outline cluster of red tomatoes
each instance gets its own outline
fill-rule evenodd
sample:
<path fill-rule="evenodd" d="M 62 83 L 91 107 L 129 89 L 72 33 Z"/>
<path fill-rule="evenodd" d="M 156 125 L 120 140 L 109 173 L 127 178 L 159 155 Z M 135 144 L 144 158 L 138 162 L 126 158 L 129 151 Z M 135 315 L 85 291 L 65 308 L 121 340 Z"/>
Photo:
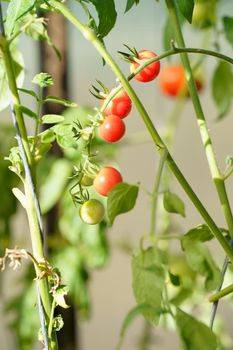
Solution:
<path fill-rule="evenodd" d="M 123 89 L 116 91 L 117 87 L 104 95 L 103 94 L 102 107 L 107 104 L 103 112 L 104 118 L 99 127 L 99 134 L 102 139 L 108 142 L 117 142 L 124 136 L 126 127 L 123 119 L 127 117 L 131 111 L 132 105 L 131 99 Z M 172 96 L 187 95 L 187 85 L 183 66 L 178 64 L 171 64 L 160 70 L 160 61 L 155 61 L 144 68 L 139 72 L 134 75 L 134 79 L 140 82 L 149 82 L 155 79 L 160 71 L 160 87 L 163 93 Z M 95 177 L 93 184 L 96 192 L 103 196 L 107 196 L 111 189 L 117 184 L 123 181 L 122 177 L 119 171 L 112 167 L 105 167 L 100 170 Z M 104 213 L 104 207 L 100 201 L 94 199 L 90 199 L 83 204 L 80 209 L 80 215 L 83 221 L 89 224 L 97 224 L 103 219 Z M 157 56 L 154 52 L 147 50 L 142 50 L 131 60 L 130 69 L 131 73 L 134 73 L 140 65 Z M 197 87 L 199 90 L 202 86 L 201 81 L 196 81 Z M 113 98 L 107 103 L 110 94 Z"/>

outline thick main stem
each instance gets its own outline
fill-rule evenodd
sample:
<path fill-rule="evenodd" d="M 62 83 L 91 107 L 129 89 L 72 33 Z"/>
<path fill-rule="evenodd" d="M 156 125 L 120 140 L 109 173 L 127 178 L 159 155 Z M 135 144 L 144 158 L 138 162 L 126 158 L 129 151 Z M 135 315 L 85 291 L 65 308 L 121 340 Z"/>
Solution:
<path fill-rule="evenodd" d="M 26 209 L 29 223 L 31 238 L 33 254 L 37 260 L 42 261 L 44 260 L 43 245 L 42 239 L 40 210 L 34 187 L 32 175 L 33 158 L 30 149 L 28 141 L 26 128 L 24 122 L 23 116 L 20 110 L 21 105 L 17 87 L 12 58 L 9 48 L 9 44 L 4 36 L 4 30 L 2 29 L 2 34 L 0 38 L 0 44 L 2 51 L 2 55 L 5 66 L 6 73 L 12 97 L 12 110 L 13 118 L 17 134 L 17 138 L 22 155 L 22 157 L 25 169 L 25 193 L 27 205 Z M 39 286 L 39 295 L 38 306 L 44 308 L 39 312 L 44 314 L 41 320 L 42 327 L 45 331 L 46 323 L 48 323 L 51 310 L 51 297 L 50 297 L 47 279 L 44 277 L 38 282 Z M 51 338 L 47 340 L 49 349 L 54 350 L 57 348 L 55 334 L 53 333 Z M 35 265 L 37 276 L 40 274 L 40 269 Z M 47 337 L 45 333 L 43 337 Z"/>
<path fill-rule="evenodd" d="M 162 149 L 167 150 L 167 162 L 171 170 L 186 193 L 202 217 L 209 227 L 232 262 L 233 262 L 233 252 L 230 246 L 220 230 L 190 186 L 175 162 L 153 124 L 143 105 L 126 78 L 118 66 L 91 29 L 80 22 L 74 15 L 64 4 L 54 0 L 50 0 L 50 4 L 64 16 L 83 34 L 86 39 L 90 41 L 105 60 L 120 81 L 122 85 L 132 100 L 148 130 L 158 150 Z"/>

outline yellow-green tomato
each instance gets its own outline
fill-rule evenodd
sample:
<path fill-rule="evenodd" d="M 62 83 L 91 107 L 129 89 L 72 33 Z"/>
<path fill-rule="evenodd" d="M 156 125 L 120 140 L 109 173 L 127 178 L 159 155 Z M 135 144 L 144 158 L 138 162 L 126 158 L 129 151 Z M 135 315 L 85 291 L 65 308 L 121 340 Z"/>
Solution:
<path fill-rule="evenodd" d="M 92 186 L 93 182 L 93 178 L 92 178 L 87 175 L 83 175 L 82 179 L 81 180 L 81 185 L 88 187 L 88 186 Z"/>
<path fill-rule="evenodd" d="M 79 213 L 80 213 L 80 216 L 83 221 L 84 222 L 88 224 L 93 225 L 97 224 L 101 222 L 104 216 L 105 210 L 103 204 L 99 201 L 95 199 L 91 199 L 87 201 L 81 206 Z"/>

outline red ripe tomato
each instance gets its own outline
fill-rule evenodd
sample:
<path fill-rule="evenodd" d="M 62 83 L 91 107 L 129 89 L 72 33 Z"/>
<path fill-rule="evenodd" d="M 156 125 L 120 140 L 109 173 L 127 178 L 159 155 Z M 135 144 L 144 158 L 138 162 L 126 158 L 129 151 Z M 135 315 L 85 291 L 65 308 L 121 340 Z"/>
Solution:
<path fill-rule="evenodd" d="M 175 96 L 185 94 L 186 86 L 185 72 L 183 66 L 179 64 L 171 64 L 166 66 L 161 69 L 160 75 L 160 79 L 159 83 L 162 91 L 166 94 L 171 96 Z"/>
<path fill-rule="evenodd" d="M 117 184 L 123 181 L 122 177 L 118 170 L 112 167 L 104 167 L 106 168 L 102 168 L 95 178 L 93 184 L 96 191 L 98 193 L 104 196 L 107 196 L 110 190 Z"/>
<path fill-rule="evenodd" d="M 161 90 L 166 94 L 172 96 L 189 96 L 186 79 L 185 76 L 185 71 L 182 65 L 180 64 L 171 64 L 166 66 L 161 69 L 160 77 L 160 81 L 159 82 Z M 195 77 L 194 76 L 195 79 L 196 87 L 198 91 L 202 90 L 203 86 L 203 82 L 202 75 L 198 71 Z"/>
<path fill-rule="evenodd" d="M 125 132 L 125 125 L 121 118 L 115 115 L 109 115 L 109 116 L 105 118 L 104 122 L 100 125 L 99 130 L 99 131 L 101 138 L 109 142 L 115 142 L 121 139 L 123 136 Z"/>
<path fill-rule="evenodd" d="M 145 68 L 143 69 L 137 74 L 133 77 L 138 81 L 143 82 L 148 82 L 153 80 L 158 76 L 160 69 L 160 61 L 158 61 L 152 63 Z M 137 61 L 131 63 L 130 68 L 131 73 L 133 73 L 140 65 L 139 61 L 141 61 L 141 63 L 144 63 L 152 58 L 157 56 L 158 55 L 153 52 L 148 50 L 143 50 L 138 53 Z"/>
<path fill-rule="evenodd" d="M 113 98 L 108 104 L 103 113 L 107 116 L 114 114 L 115 115 L 123 119 L 124 118 L 130 113 L 132 107 L 132 103 L 130 98 L 127 93 L 123 90 L 120 90 Z M 102 105 L 103 105 L 107 97 L 106 95 L 106 98 L 102 101 Z M 113 93 L 115 89 L 114 89 L 109 92 L 112 93 Z"/>

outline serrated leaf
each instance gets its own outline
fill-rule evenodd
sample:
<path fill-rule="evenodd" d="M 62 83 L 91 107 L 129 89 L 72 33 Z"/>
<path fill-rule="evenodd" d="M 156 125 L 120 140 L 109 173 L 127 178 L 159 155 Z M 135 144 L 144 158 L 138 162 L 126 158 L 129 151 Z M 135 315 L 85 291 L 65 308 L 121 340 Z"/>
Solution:
<path fill-rule="evenodd" d="M 53 165 L 45 181 L 41 187 L 40 194 L 41 211 L 44 213 L 48 212 L 57 202 L 62 194 L 67 183 L 68 178 L 71 173 L 71 167 L 68 161 L 64 159 L 59 159 Z"/>
<path fill-rule="evenodd" d="M 214 290 L 218 286 L 220 279 L 221 275 L 220 271 L 210 253 L 208 249 L 203 243 L 212 239 L 213 235 L 209 228 L 205 225 L 200 225 L 193 229 L 192 229 L 182 237 L 181 244 L 182 248 L 185 252 L 187 261 L 192 270 L 196 272 L 205 277 L 205 286 L 208 291 Z"/>
<path fill-rule="evenodd" d="M 42 117 L 42 123 L 45 124 L 54 124 L 59 123 L 64 121 L 64 117 L 60 115 L 52 114 L 47 114 Z"/>
<path fill-rule="evenodd" d="M 133 6 L 134 5 L 138 5 L 140 0 L 127 0 L 126 8 L 125 9 L 125 13 L 129 11 Z"/>
<path fill-rule="evenodd" d="M 15 24 L 18 19 L 25 15 L 31 10 L 32 10 L 35 4 L 36 0 L 11 0 L 11 1 L 7 9 L 7 12 L 5 26 L 7 36 L 11 36 L 11 35 L 14 31 Z"/>
<path fill-rule="evenodd" d="M 115 186 L 111 190 L 108 195 L 107 206 L 107 213 L 109 220 L 110 225 L 112 225 L 117 215 L 130 211 L 135 205 L 138 194 L 138 190 L 139 190 L 138 186 L 132 185 L 130 185 L 126 183 L 120 183 Z"/>
<path fill-rule="evenodd" d="M 60 104 L 66 107 L 77 107 L 77 104 L 68 100 L 54 96 L 47 96 L 44 101 L 44 103 L 48 102 L 52 102 L 55 103 Z"/>
<path fill-rule="evenodd" d="M 203 323 L 202 323 L 186 313 L 179 309 L 177 309 L 175 320 L 179 331 L 183 349 L 186 350 L 198 350 L 202 349 L 209 350 L 217 350 L 217 340 L 215 335 L 212 330 Z"/>
<path fill-rule="evenodd" d="M 87 2 L 92 3 L 95 7 L 98 14 L 99 19 L 98 30 L 98 36 L 101 38 L 105 37 L 111 30 L 114 26 L 116 21 L 117 14 L 115 8 L 114 0 L 87 0 Z"/>
<path fill-rule="evenodd" d="M 180 11 L 183 15 L 188 21 L 190 23 L 192 23 L 192 17 L 194 5 L 194 1 L 192 0 L 177 0 L 177 4 L 179 8 Z"/>
<path fill-rule="evenodd" d="M 233 17 L 225 16 L 223 18 L 223 24 L 226 38 L 231 45 L 233 45 Z"/>
<path fill-rule="evenodd" d="M 232 84 L 233 78 L 233 74 L 231 66 L 228 63 L 224 62 L 219 62 L 219 63 L 214 72 L 212 82 L 212 95 L 217 106 L 218 110 L 218 119 L 220 119 L 224 118 L 227 114 L 230 108 L 233 94 L 233 88 Z"/>
<path fill-rule="evenodd" d="M 143 251 L 139 250 L 134 253 L 132 259 L 132 284 L 135 297 L 138 304 L 146 304 L 152 307 L 152 310 L 147 310 L 143 311 L 143 315 L 148 321 L 154 325 L 158 323 L 159 319 L 159 315 L 155 310 L 161 309 L 162 293 L 165 281 L 165 271 L 163 266 L 164 262 L 164 256 L 163 252 L 159 249 L 155 247 L 151 247 Z"/>
<path fill-rule="evenodd" d="M 136 317 L 143 314 L 143 312 L 149 312 L 153 311 L 156 312 L 150 305 L 142 304 L 131 309 L 126 316 L 121 327 L 119 339 L 116 349 L 116 350 L 120 350 L 123 344 L 124 339 L 127 331 L 129 327 Z M 160 314 L 162 310 L 159 310 L 158 314 Z"/>
<path fill-rule="evenodd" d="M 164 208 L 167 212 L 172 213 L 176 213 L 182 215 L 184 218 L 185 216 L 185 207 L 184 203 L 180 198 L 179 196 L 175 194 L 168 191 L 169 192 L 165 192 L 163 199 Z"/>

